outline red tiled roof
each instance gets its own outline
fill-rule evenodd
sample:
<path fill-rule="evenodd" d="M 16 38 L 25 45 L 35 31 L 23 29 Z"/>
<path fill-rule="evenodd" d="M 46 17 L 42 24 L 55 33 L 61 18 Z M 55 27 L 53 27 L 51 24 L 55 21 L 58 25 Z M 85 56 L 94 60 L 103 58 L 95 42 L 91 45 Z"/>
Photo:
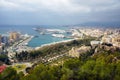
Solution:
<path fill-rule="evenodd" d="M 0 73 L 2 73 L 6 68 L 6 66 L 4 65 L 2 66 L 0 66 Z"/>

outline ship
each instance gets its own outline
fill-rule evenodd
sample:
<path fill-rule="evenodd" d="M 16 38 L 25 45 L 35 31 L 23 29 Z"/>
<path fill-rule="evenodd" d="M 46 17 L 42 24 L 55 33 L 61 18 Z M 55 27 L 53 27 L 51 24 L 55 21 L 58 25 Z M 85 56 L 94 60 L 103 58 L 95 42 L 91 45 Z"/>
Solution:
<path fill-rule="evenodd" d="M 62 34 L 52 34 L 53 37 L 65 38 L 66 37 Z"/>

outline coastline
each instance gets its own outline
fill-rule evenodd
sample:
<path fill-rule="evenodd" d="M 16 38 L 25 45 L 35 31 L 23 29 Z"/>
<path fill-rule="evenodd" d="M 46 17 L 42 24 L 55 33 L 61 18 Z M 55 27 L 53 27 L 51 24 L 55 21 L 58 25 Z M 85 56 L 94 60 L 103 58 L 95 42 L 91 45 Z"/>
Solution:
<path fill-rule="evenodd" d="M 27 46 L 30 40 L 31 41 L 34 37 L 35 36 L 30 36 L 25 39 L 19 44 L 16 46 L 19 48 L 18 52 L 23 51 L 21 50 L 25 51 L 28 51 L 34 49 L 31 47 Z"/>
<path fill-rule="evenodd" d="M 14 43 L 13 45 L 8 47 L 7 50 L 8 52 L 9 50 L 8 55 L 8 56 L 11 61 L 12 56 L 14 56 L 17 51 L 18 53 L 24 51 L 34 50 L 32 49 L 34 48 L 27 46 L 28 42 L 35 36 L 30 36 L 26 38 Z"/>
<path fill-rule="evenodd" d="M 38 47 L 35 47 L 35 50 L 39 50 L 39 49 L 44 47 L 53 45 L 61 43 L 69 42 L 74 40 L 78 40 L 76 39 L 71 39 L 67 40 L 64 40 L 56 42 L 48 43 L 49 44 L 44 44 Z"/>

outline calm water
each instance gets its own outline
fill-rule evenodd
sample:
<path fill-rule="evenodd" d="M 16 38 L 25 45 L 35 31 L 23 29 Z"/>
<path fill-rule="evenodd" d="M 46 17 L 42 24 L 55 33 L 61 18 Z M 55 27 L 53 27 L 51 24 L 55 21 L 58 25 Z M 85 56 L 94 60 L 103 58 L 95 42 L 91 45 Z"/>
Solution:
<path fill-rule="evenodd" d="M 42 35 L 37 32 L 33 30 L 33 28 L 38 27 L 48 28 L 53 29 L 63 29 L 63 30 L 67 29 L 67 27 L 59 26 L 32 26 L 18 25 L 20 26 L 16 25 L 18 26 L 14 25 L 8 25 L 10 26 L 6 25 L 8 26 L 3 25 L 5 26 L 0 26 L 0 34 L 7 34 L 7 32 L 13 31 L 17 31 L 22 33 L 23 34 L 27 34 L 25 33 L 35 36 L 39 36 L 34 38 L 29 42 L 28 46 L 32 47 L 36 47 L 41 46 L 41 45 L 50 43 L 60 41 L 65 40 L 65 39 L 53 37 L 49 34 L 43 35 Z"/>

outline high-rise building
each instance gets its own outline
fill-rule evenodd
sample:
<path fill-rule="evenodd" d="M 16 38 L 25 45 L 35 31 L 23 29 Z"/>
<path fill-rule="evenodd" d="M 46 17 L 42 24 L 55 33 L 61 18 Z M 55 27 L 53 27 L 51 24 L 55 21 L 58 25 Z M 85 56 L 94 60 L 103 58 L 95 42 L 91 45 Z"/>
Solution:
<path fill-rule="evenodd" d="M 20 34 L 16 32 L 11 32 L 10 35 L 10 40 L 16 41 L 20 38 Z"/>
<path fill-rule="evenodd" d="M 2 46 L 0 44 L 0 55 L 2 51 Z"/>
<path fill-rule="evenodd" d="M 2 37 L 2 35 L 0 35 L 0 46 L 2 42 L 1 43 Z"/>
<path fill-rule="evenodd" d="M 8 44 L 9 40 L 7 36 L 2 36 L 1 41 L 1 42 L 5 44 L 5 45 Z"/>

